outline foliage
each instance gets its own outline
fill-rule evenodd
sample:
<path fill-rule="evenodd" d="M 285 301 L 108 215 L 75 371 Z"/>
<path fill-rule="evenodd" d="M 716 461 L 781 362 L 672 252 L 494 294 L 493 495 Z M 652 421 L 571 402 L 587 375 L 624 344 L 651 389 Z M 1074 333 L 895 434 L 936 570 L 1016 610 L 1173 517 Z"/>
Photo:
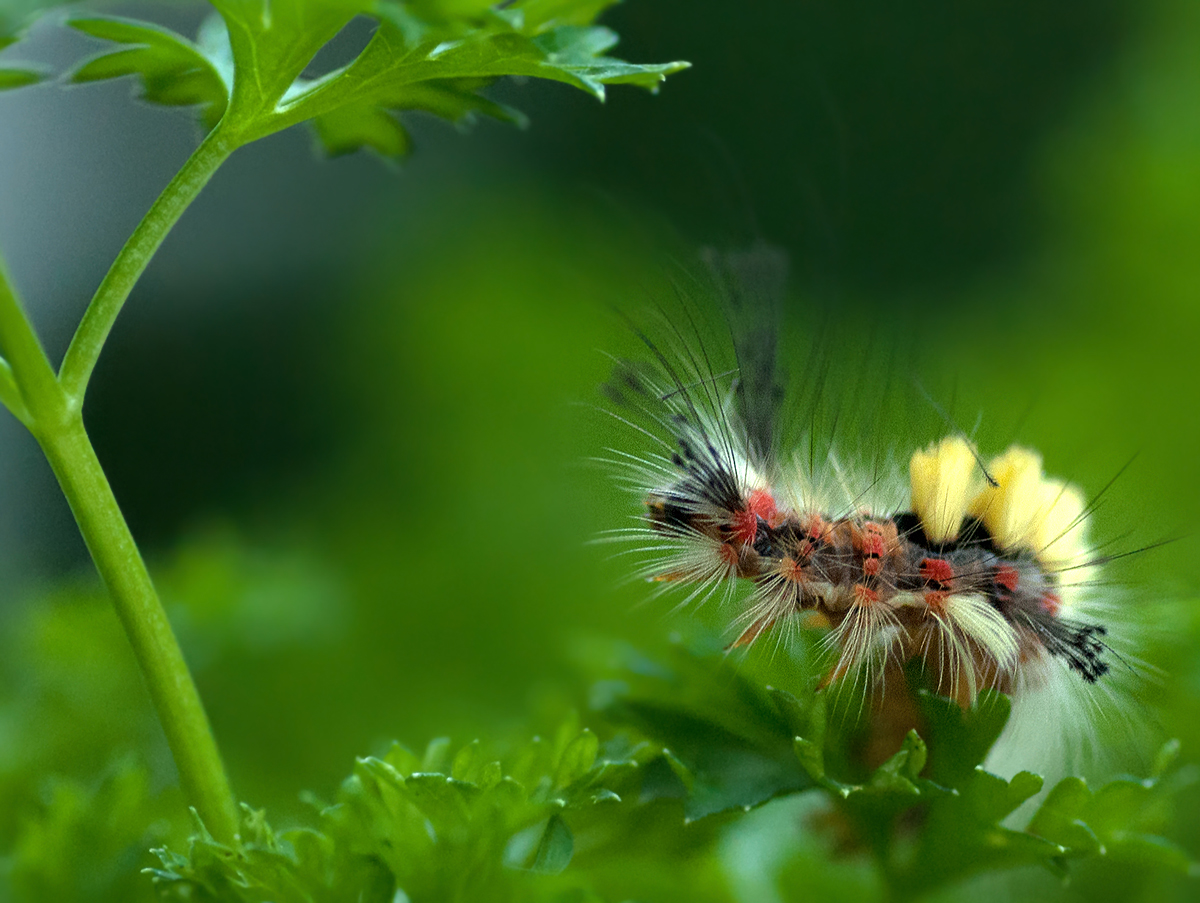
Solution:
<path fill-rule="evenodd" d="M 402 157 L 409 149 L 409 138 L 396 113 L 418 110 L 461 124 L 477 113 L 516 123 L 525 121 L 519 112 L 487 99 L 481 92 L 501 76 L 525 76 L 561 81 L 604 100 L 606 84 L 630 84 L 653 90 L 668 75 L 686 67 L 686 63 L 632 64 L 604 55 L 618 42 L 614 31 L 590 23 L 610 2 L 548 2 L 537 0 L 507 4 L 402 3 L 391 0 L 294 0 L 266 5 L 265 0 L 213 0 L 217 12 L 204 23 L 195 42 L 161 27 L 130 21 L 84 17 L 72 19 L 72 26 L 88 35 L 120 45 L 84 63 L 71 75 L 75 82 L 89 82 L 134 74 L 141 80 L 145 100 L 166 105 L 199 106 L 207 130 L 221 124 L 232 143 L 245 144 L 301 122 L 311 121 L 322 146 L 331 155 L 369 148 L 387 157 Z M 304 75 L 319 51 L 357 16 L 369 17 L 376 27 L 370 41 L 352 61 L 314 78 Z"/>
<path fill-rule="evenodd" d="M 13 44 L 22 36 L 23 19 L 33 10 L 25 10 L 19 7 L 0 6 L 0 51 Z M 1 65 L 0 70 L 0 91 L 21 87 L 40 81 L 44 77 L 38 69 L 22 66 Z"/>
<path fill-rule="evenodd" d="M 131 758 L 116 762 L 101 778 L 88 782 L 60 777 L 44 779 L 43 800 L 35 816 L 26 813 L 7 864 L 8 892 L 14 900 L 127 900 L 147 898 L 144 879 L 139 880 L 138 869 L 145 864 L 147 847 L 172 839 L 173 816 L 181 802 L 176 792 L 155 793 L 147 769 Z"/>
<path fill-rule="evenodd" d="M 484 754 L 478 741 L 454 752 L 445 737 L 432 741 L 421 758 L 397 743 L 385 756 L 361 759 L 340 791 L 336 805 L 321 810 L 319 830 L 299 829 L 276 835 L 261 812 L 244 811 L 241 843 L 234 849 L 216 842 L 201 827 L 186 856 L 160 850 L 163 866 L 152 874 L 166 898 L 228 900 L 393 900 L 398 887 L 411 899 L 525 899 L 537 876 L 562 874 L 572 859 L 575 843 L 571 822 L 586 821 L 590 809 L 620 806 L 648 750 L 611 743 L 602 748 L 594 734 L 565 727 L 551 742 L 533 741 L 507 770 Z M 560 889 L 563 882 L 540 885 Z"/>
<path fill-rule="evenodd" d="M 730 673 L 720 659 L 679 650 L 669 666 L 626 651 L 616 677 L 597 686 L 594 698 L 615 734 L 604 742 L 569 718 L 550 741 L 537 740 L 510 753 L 507 767 L 486 754 L 478 740 L 453 752 L 449 740 L 436 739 L 419 758 L 398 743 L 385 756 L 360 759 L 332 806 L 321 808 L 316 826 L 275 833 L 262 813 L 244 809 L 241 843 L 232 848 L 216 842 L 200 827 L 186 854 L 160 849 L 162 866 L 152 872 L 166 898 L 251 901 L 392 900 L 398 888 L 411 900 L 601 899 L 605 860 L 625 856 L 634 843 L 712 844 L 706 822 L 728 830 L 738 817 L 770 800 L 819 788 L 827 802 L 826 830 L 836 836 L 844 857 L 869 852 L 897 898 L 917 898 L 974 874 L 1036 864 L 1062 876 L 1093 859 L 1111 858 L 1125 867 L 1161 867 L 1186 874 L 1195 868 L 1181 849 L 1151 832 L 1162 827 L 1171 796 L 1197 777 L 1162 783 L 1176 750 L 1169 746 L 1150 780 L 1117 779 L 1093 792 L 1079 778 L 1067 778 L 1046 795 L 1022 830 L 1008 826 L 1010 815 L 1042 789 L 1042 778 L 1024 771 L 1005 781 L 978 764 L 1007 720 L 1007 701 L 995 694 L 967 713 L 945 699 L 925 696 L 930 742 L 911 732 L 900 750 L 857 782 L 832 776 L 825 761 L 851 761 L 854 730 L 832 729 L 823 692 L 803 700 Z M 666 806 L 673 814 L 659 836 L 629 834 L 644 810 Z"/>
<path fill-rule="evenodd" d="M 1089 857 L 1109 857 L 1129 865 L 1167 867 L 1186 873 L 1193 868 L 1186 853 L 1148 832 L 1162 827 L 1164 797 L 1183 789 L 1177 782 L 1159 783 L 1178 750 L 1168 743 L 1150 780 L 1117 780 L 1092 793 L 1080 778 L 1070 777 L 1055 785 L 1021 831 L 1007 826 L 1010 815 L 1042 789 L 1042 777 L 1022 771 L 1008 781 L 984 770 L 981 763 L 1002 730 L 1010 712 L 1005 696 L 986 694 L 967 712 L 948 700 L 919 692 L 928 738 L 910 731 L 901 748 L 869 774 L 860 770 L 853 719 L 830 722 L 831 703 L 824 691 L 808 695 L 802 702 L 786 691 L 756 685 L 680 648 L 671 669 L 636 667 L 629 672 L 635 678 L 605 709 L 620 720 L 632 717 L 646 734 L 681 754 L 666 753 L 687 792 L 686 808 L 693 817 L 760 804 L 772 798 L 814 786 L 825 791 L 848 845 L 873 853 L 894 894 L 915 897 L 978 872 L 1038 864 L 1063 873 L 1071 862 Z M 794 750 L 790 764 L 782 753 Z"/>

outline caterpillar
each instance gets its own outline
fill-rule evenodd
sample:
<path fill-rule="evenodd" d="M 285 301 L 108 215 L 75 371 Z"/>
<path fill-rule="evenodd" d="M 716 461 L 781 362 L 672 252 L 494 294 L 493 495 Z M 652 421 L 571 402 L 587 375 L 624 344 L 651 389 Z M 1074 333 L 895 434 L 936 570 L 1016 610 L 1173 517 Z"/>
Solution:
<path fill-rule="evenodd" d="M 987 459 L 960 430 L 910 452 L 905 473 L 864 475 L 843 464 L 831 444 L 825 455 L 813 455 L 811 435 L 796 444 L 809 454 L 780 454 L 778 419 L 784 398 L 776 367 L 777 340 L 770 324 L 780 287 L 778 252 L 759 250 L 707 258 L 731 325 L 733 365 L 722 369 L 712 348 L 677 323 L 667 322 L 660 339 L 630 324 L 647 353 L 642 360 L 618 359 L 605 389 L 611 413 L 650 444 L 645 454 L 616 449 L 611 457 L 642 501 L 636 526 L 615 533 L 651 557 L 639 574 L 665 587 L 686 587 L 685 604 L 718 596 L 731 603 L 740 584 L 751 588 L 736 604 L 730 648 L 750 646 L 769 634 L 807 627 L 825 631 L 820 644 L 830 659 L 824 685 L 857 685 L 886 700 L 888 683 L 903 683 L 905 670 L 916 663 L 933 690 L 968 707 L 988 688 L 1019 698 L 1052 684 L 1060 694 L 1064 675 L 1085 688 L 1103 681 L 1113 665 L 1106 626 L 1089 616 L 1102 557 L 1088 544 L 1089 506 L 1079 488 L 1046 474 L 1038 452 L 1016 444 Z"/>

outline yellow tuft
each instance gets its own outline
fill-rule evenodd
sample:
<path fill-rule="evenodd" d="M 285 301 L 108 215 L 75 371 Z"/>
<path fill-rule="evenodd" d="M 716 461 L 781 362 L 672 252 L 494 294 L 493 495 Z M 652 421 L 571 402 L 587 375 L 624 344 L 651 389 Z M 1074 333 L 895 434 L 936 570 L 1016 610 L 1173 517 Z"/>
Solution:
<path fill-rule="evenodd" d="M 951 436 L 943 439 L 925 450 L 914 453 L 910 462 L 912 509 L 920 519 L 927 538 L 934 543 L 948 542 L 956 538 L 962 521 L 968 510 L 970 499 L 978 484 L 976 459 L 968 443 L 963 438 Z"/>
<path fill-rule="evenodd" d="M 1084 501 L 1078 490 L 1060 481 L 1044 478 L 1040 455 L 1028 449 L 1013 446 L 989 464 L 989 473 L 997 485 L 984 488 L 970 505 L 970 513 L 981 520 L 999 546 L 1005 550 L 1022 549 L 1032 552 L 1045 566 L 1063 565 L 1084 555 Z"/>
<path fill-rule="evenodd" d="M 1034 525 L 1033 542 L 1036 555 L 1043 564 L 1053 568 L 1075 563 L 1086 556 L 1085 535 L 1085 500 L 1076 487 L 1057 481 L 1049 480 L 1042 483 L 1041 509 Z"/>

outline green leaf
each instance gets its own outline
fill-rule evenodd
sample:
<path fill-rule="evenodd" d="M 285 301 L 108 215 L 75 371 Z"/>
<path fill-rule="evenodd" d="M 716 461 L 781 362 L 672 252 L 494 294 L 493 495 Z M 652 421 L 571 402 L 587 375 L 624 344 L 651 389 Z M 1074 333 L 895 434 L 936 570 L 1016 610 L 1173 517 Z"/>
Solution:
<path fill-rule="evenodd" d="M 906 793 L 914 793 L 918 791 L 913 783 L 924 768 L 927 760 L 927 747 L 914 729 L 907 734 L 901 748 L 879 767 L 871 778 L 871 786 L 876 789 Z"/>
<path fill-rule="evenodd" d="M 270 109 L 282 98 L 320 49 L 357 15 L 375 12 L 376 3 L 371 0 L 213 0 L 213 4 L 227 24 L 235 67 L 235 96 L 242 109 L 260 111 Z"/>
<path fill-rule="evenodd" d="M 593 22 L 600 13 L 619 2 L 619 0 L 527 0 L 507 7 L 505 12 L 512 16 L 527 33 L 539 33 L 553 27 L 560 26 L 585 25 Z"/>
<path fill-rule="evenodd" d="M 367 148 L 385 157 L 401 157 L 407 155 L 411 147 L 411 141 L 407 131 L 392 112 L 367 104 L 351 104 L 314 119 L 313 123 L 316 134 L 327 155 L 336 156 Z"/>
<path fill-rule="evenodd" d="M 1052 790 L 1030 822 L 1029 832 L 1062 845 L 1073 856 L 1096 854 L 1126 863 L 1167 868 L 1184 873 L 1194 872 L 1197 866 L 1185 852 L 1167 840 L 1152 833 L 1158 827 L 1162 817 L 1162 788 L 1156 779 L 1141 781 L 1121 779 L 1110 782 L 1093 792 L 1082 779 L 1072 777 L 1063 780 Z M 1195 783 L 1197 777 L 1193 774 L 1169 789 L 1176 792 Z"/>
<path fill-rule="evenodd" d="M 599 741 L 591 731 L 584 730 L 565 748 L 559 763 L 555 779 L 556 786 L 565 788 L 574 783 L 590 771 L 595 763 L 599 749 Z"/>
<path fill-rule="evenodd" d="M 918 693 L 919 706 L 928 723 L 927 733 L 930 746 L 938 750 L 930 764 L 929 778 L 948 787 L 957 787 L 971 780 L 977 766 L 981 764 L 1005 727 L 1011 711 L 1011 705 L 1007 697 L 994 691 L 981 693 L 971 708 L 965 710 L 955 702 L 923 690 Z"/>
<path fill-rule="evenodd" d="M 402 775 L 406 777 L 422 769 L 422 760 L 402 744 L 396 741 L 382 760 Z"/>
<path fill-rule="evenodd" d="M 926 764 L 927 752 L 925 744 L 915 732 L 910 732 L 899 750 L 880 766 L 861 784 L 843 784 L 827 777 L 822 785 L 832 793 L 835 803 L 856 827 L 859 834 L 874 848 L 885 848 L 891 841 L 902 814 L 920 805 L 925 805 L 948 796 L 954 792 L 919 776 Z"/>
<path fill-rule="evenodd" d="M 1134 825 L 1141 812 L 1146 809 L 1154 793 L 1154 781 L 1143 782 L 1125 779 L 1112 781 L 1092 793 L 1086 803 L 1086 817 L 1092 830 L 1102 836 L 1110 836 Z"/>
<path fill-rule="evenodd" d="M 16 41 L 40 14 L 52 8 L 64 5 L 71 0 L 1 0 L 0 5 L 0 50 Z"/>
<path fill-rule="evenodd" d="M 427 745 L 421 764 L 421 772 L 441 773 L 449 770 L 451 742 L 448 737 L 438 737 L 431 740 Z"/>
<path fill-rule="evenodd" d="M 667 752 L 653 793 L 667 797 L 685 795 L 684 813 L 689 822 L 725 811 L 754 807 L 778 795 L 809 788 L 815 783 L 798 762 L 793 751 L 792 721 L 800 714 L 788 704 L 781 707 L 778 693 L 756 686 L 744 677 L 680 648 L 670 668 L 646 663 L 635 655 L 626 659 L 625 682 L 606 684 L 602 703 L 604 715 L 616 724 L 633 727 Z"/>
<path fill-rule="evenodd" d="M 783 690 L 767 685 L 766 691 L 780 718 L 786 723 L 793 734 L 803 734 L 810 726 L 811 712 L 807 710 L 795 696 Z"/>
<path fill-rule="evenodd" d="M 408 778 L 403 785 L 406 796 L 424 815 L 438 833 L 451 834 L 464 829 L 469 825 L 472 815 L 472 807 L 480 790 L 473 785 L 438 774 L 417 774 Z"/>
<path fill-rule="evenodd" d="M 554 814 L 548 821 L 539 841 L 531 868 L 535 872 L 545 874 L 558 874 L 564 871 L 570 862 L 574 851 L 574 839 L 572 833 L 560 816 Z"/>
<path fill-rule="evenodd" d="M 1108 858 L 1130 865 L 1158 868 L 1196 877 L 1200 874 L 1200 869 L 1185 851 L 1175 844 L 1161 837 L 1151 835 L 1121 832 L 1110 836 L 1106 844 L 1106 850 Z"/>
<path fill-rule="evenodd" d="M 825 746 L 828 722 L 828 701 L 826 693 L 816 693 L 808 714 L 808 725 L 802 729 L 803 736 L 795 736 L 793 743 L 794 753 L 807 773 L 818 783 L 829 788 L 831 784 L 837 784 L 827 778 L 825 764 Z"/>
<path fill-rule="evenodd" d="M 1157 780 L 1167 773 L 1178 759 L 1182 748 L 1182 743 L 1177 737 L 1165 742 L 1156 755 L 1150 774 L 1151 778 Z"/>
<path fill-rule="evenodd" d="M 36 83 L 44 79 L 44 75 L 37 70 L 5 67 L 0 69 L 0 91 L 12 89 Z"/>
<path fill-rule="evenodd" d="M 662 752 L 663 757 L 672 772 L 680 781 L 687 793 L 693 793 L 695 786 L 695 776 L 689 768 L 676 756 L 669 749 L 664 748 Z"/>
<path fill-rule="evenodd" d="M 976 820 L 997 823 L 1004 819 L 1018 808 L 1024 802 L 1040 792 L 1044 784 L 1043 777 L 1029 772 L 1019 772 L 1009 782 L 978 767 L 973 778 L 968 785 L 969 791 L 963 795 L 970 801 L 973 816 Z"/>
<path fill-rule="evenodd" d="M 909 895 L 915 895 L 980 872 L 1040 863 L 1049 865 L 1064 853 L 1063 848 L 1047 840 L 1001 826 L 1001 821 L 1041 788 L 1041 779 L 1029 773 L 1020 773 L 1010 782 L 977 768 L 956 792 L 938 792 L 935 785 L 927 784 L 923 795 L 928 805 L 915 853 L 904 868 L 895 875 L 895 885 Z"/>
<path fill-rule="evenodd" d="M 486 762 L 480 742 L 476 740 L 460 749 L 454 756 L 450 773 L 453 778 L 460 781 L 473 782 L 479 777 Z"/>
<path fill-rule="evenodd" d="M 548 761 L 550 757 L 546 742 L 540 737 L 535 736 L 520 750 L 516 753 L 508 771 L 509 775 L 516 781 L 527 787 L 533 787 L 551 766 Z"/>
<path fill-rule="evenodd" d="M 4 880 L 6 900 L 71 900 L 96 899 L 96 889 L 108 888 L 112 899 L 141 899 L 142 880 L 137 874 L 137 866 L 145 863 L 145 850 L 164 841 L 170 824 L 164 817 L 181 804 L 177 794 L 169 791 L 166 799 L 156 799 L 149 770 L 128 759 L 115 764 L 98 782 L 86 783 L 59 777 L 42 780 L 37 807 L 24 808 L 14 837 L 6 838 Z"/>
<path fill-rule="evenodd" d="M 797 757 L 805 771 L 818 783 L 824 783 L 826 778 L 823 750 L 819 744 L 798 736 L 794 741 L 794 749 Z"/>
<path fill-rule="evenodd" d="M 1101 843 L 1092 830 L 1082 819 L 1092 799 L 1091 791 L 1082 779 L 1069 776 L 1053 788 L 1029 824 L 1028 831 L 1064 847 L 1089 853 L 1100 852 Z"/>
<path fill-rule="evenodd" d="M 69 23 L 71 27 L 93 37 L 122 45 L 121 49 L 107 52 L 86 61 L 72 73 L 71 80 L 80 83 L 137 75 L 143 87 L 141 96 L 149 102 L 173 106 L 200 106 L 203 120 L 207 128 L 213 128 L 225 112 L 229 90 L 212 60 L 197 46 L 174 32 L 149 24 L 114 18 L 74 18 Z"/>
<path fill-rule="evenodd" d="M 4 0 L 0 5 L 0 51 L 17 42 L 34 16 L 45 4 L 18 0 Z M 10 66 L 0 66 L 0 91 L 13 89 L 36 83 L 44 79 L 45 75 L 40 69 L 23 66 Z"/>

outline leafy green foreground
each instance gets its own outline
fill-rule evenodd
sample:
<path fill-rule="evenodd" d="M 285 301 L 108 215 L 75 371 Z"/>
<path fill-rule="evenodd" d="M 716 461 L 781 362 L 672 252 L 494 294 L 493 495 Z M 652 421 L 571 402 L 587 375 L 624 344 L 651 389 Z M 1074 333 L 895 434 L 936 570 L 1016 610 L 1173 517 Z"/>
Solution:
<path fill-rule="evenodd" d="M 1167 748 L 1152 778 L 1117 780 L 1093 791 L 1079 778 L 1067 778 L 1048 794 L 1023 831 L 1006 826 L 1004 820 L 1042 789 L 1042 778 L 1024 771 L 1008 781 L 984 771 L 979 763 L 1007 721 L 1007 700 L 994 695 L 966 714 L 948 701 L 927 696 L 922 700 L 930 720 L 929 743 L 912 731 L 899 751 L 859 782 L 840 780 L 824 763 L 846 755 L 844 734 L 830 730 L 823 694 L 804 700 L 733 675 L 719 660 L 680 651 L 670 668 L 631 656 L 622 679 L 598 688 L 599 713 L 615 732 L 607 741 L 569 721 L 549 740 L 536 739 L 498 762 L 477 742 L 453 750 L 445 738 L 433 741 L 420 757 L 397 743 L 385 756 L 360 759 L 334 805 L 322 808 L 316 825 L 275 834 L 263 813 L 245 810 L 241 847 L 220 846 L 200 828 L 185 853 L 160 849 L 162 866 L 152 873 L 166 897 L 241 901 L 394 900 L 399 889 L 411 900 L 607 899 L 605 873 L 644 844 L 656 848 L 666 835 L 685 848 L 711 845 L 715 829 L 775 797 L 816 790 L 828 800 L 827 829 L 839 833 L 848 855 L 871 854 L 893 896 L 912 898 L 976 873 L 1036 864 L 1067 876 L 1073 863 L 1093 856 L 1186 872 L 1194 868 L 1184 852 L 1152 833 L 1167 794 L 1162 779 L 1178 750 Z"/>
<path fill-rule="evenodd" d="M 497 751 L 485 744 L 433 740 L 420 756 L 395 743 L 385 754 L 359 759 L 329 805 L 310 798 L 310 815 L 294 827 L 273 826 L 264 812 L 245 807 L 239 844 L 217 843 L 200 824 L 183 825 L 178 791 L 152 762 L 118 761 L 100 783 L 60 777 L 29 799 L 21 768 L 7 759 L 0 788 L 8 804 L 0 829 L 12 843 L 5 872 L 14 899 L 164 899 L 228 901 L 565 900 L 729 900 L 731 879 L 718 854 L 724 843 L 754 819 L 753 811 L 808 800 L 802 833 L 887 898 L 913 900 L 976 875 L 1036 865 L 1064 878 L 1093 863 L 1188 874 L 1195 869 L 1186 853 L 1157 835 L 1170 821 L 1173 795 L 1196 781 L 1196 774 L 1172 765 L 1178 745 L 1167 745 L 1147 780 L 1122 779 L 1093 790 L 1077 777 L 1061 781 L 1016 828 L 1009 816 L 1042 789 L 1042 779 L 1024 771 L 1007 782 L 979 766 L 1007 719 L 1007 700 L 992 695 L 968 713 L 940 698 L 922 696 L 927 737 L 910 733 L 900 750 L 872 772 L 856 766 L 859 729 L 824 692 L 794 695 L 765 685 L 717 653 L 693 652 L 679 644 L 665 661 L 606 646 L 588 656 L 595 679 L 584 718 L 569 714 L 545 737 Z M 49 706 L 63 723 L 61 737 L 28 737 L 28 768 L 73 770 L 72 755 L 92 755 L 69 737 L 79 729 L 72 706 L 101 722 L 85 692 L 136 694 L 136 676 L 100 667 L 120 640 L 99 597 L 50 615 L 36 608 L 5 657 L 19 671 L 30 648 L 52 658 L 23 710 L 3 713 L 11 732 L 29 712 Z M 288 561 L 252 563 L 235 546 L 222 544 L 204 552 L 205 568 L 183 559 L 165 582 L 193 648 L 204 648 L 207 632 L 231 642 L 257 631 L 252 615 L 241 625 L 195 604 L 213 596 L 211 581 L 249 586 L 229 604 L 245 613 L 264 601 L 262 586 L 311 585 L 316 577 Z M 292 635 L 329 630 L 311 606 L 296 605 Z M 764 880 L 785 888 L 803 851 L 786 852 Z M 155 846 L 159 864 L 138 875 L 150 846 Z M 137 735 L 136 719 L 108 730 Z"/>

